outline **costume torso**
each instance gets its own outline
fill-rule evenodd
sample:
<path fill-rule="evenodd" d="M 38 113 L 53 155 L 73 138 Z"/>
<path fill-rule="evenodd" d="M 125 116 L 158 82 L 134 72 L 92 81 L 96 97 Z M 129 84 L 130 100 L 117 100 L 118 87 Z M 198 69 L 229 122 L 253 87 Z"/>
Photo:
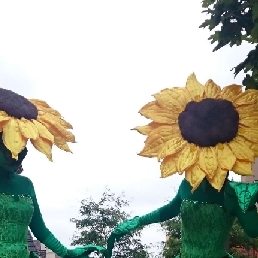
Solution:
<path fill-rule="evenodd" d="M 213 204 L 203 203 L 196 201 L 188 200 L 184 200 L 181 205 L 181 212 L 182 224 L 181 239 L 182 243 L 181 248 L 181 257 L 184 258 L 221 258 L 227 255 L 226 249 L 226 242 L 233 224 L 235 217 L 231 215 L 220 206 L 217 204 Z"/>
<path fill-rule="evenodd" d="M 0 258 L 29 258 L 29 253 L 27 243 L 27 238 L 28 226 L 31 220 L 33 213 L 34 209 L 32 199 L 28 196 L 17 195 L 5 194 L 1 193 L 0 196 Z"/>
<path fill-rule="evenodd" d="M 31 256 L 28 250 L 27 238 L 28 228 L 31 224 L 32 218 L 36 211 L 35 205 L 36 203 L 34 195 L 34 190 L 31 181 L 27 178 L 19 175 L 13 174 L 6 175 L 3 171 L 0 175 L 0 258 L 27 258 Z M 40 221 L 38 221 L 33 224 L 37 224 L 41 231 L 44 232 L 44 229 L 40 225 Z"/>

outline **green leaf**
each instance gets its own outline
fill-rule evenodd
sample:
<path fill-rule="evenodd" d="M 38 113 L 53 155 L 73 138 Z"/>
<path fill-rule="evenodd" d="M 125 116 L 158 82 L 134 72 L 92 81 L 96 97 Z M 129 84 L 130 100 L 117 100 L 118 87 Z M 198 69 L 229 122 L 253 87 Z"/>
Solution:
<path fill-rule="evenodd" d="M 251 35 L 254 39 L 258 39 L 258 23 L 257 24 L 256 23 L 254 27 L 251 31 Z"/>
<path fill-rule="evenodd" d="M 253 20 L 254 20 L 258 19 L 258 3 L 255 3 L 252 9 Z"/>
<path fill-rule="evenodd" d="M 258 83 L 256 82 L 255 81 L 253 77 L 248 74 L 247 74 L 244 79 L 243 81 L 243 85 L 246 86 L 246 89 L 257 89 L 258 91 Z"/>
<path fill-rule="evenodd" d="M 202 7 L 205 8 L 209 7 L 209 6 L 215 2 L 215 0 L 203 0 L 202 3 Z"/>

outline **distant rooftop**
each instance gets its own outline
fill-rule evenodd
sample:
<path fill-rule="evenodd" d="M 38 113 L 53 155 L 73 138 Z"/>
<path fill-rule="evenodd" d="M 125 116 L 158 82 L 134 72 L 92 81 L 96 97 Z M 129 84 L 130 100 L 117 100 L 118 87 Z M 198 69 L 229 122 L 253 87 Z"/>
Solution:
<path fill-rule="evenodd" d="M 28 247 L 29 251 L 37 253 L 38 251 L 34 243 L 34 241 L 30 231 L 28 229 L 27 239 Z"/>

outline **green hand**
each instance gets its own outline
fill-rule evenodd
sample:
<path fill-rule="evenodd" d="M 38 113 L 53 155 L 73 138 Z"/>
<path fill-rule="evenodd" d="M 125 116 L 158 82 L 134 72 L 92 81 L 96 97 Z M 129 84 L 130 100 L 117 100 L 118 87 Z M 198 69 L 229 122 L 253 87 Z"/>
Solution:
<path fill-rule="evenodd" d="M 102 247 L 94 245 L 88 244 L 90 245 L 88 245 L 81 247 L 76 247 L 75 249 L 71 249 L 67 251 L 67 255 L 63 258 L 70 258 L 74 257 L 79 258 L 89 258 L 89 256 L 87 256 L 93 252 L 101 253 L 102 255 L 103 253 L 106 258 L 106 249 Z"/>
<path fill-rule="evenodd" d="M 141 226 L 140 221 L 140 217 L 133 217 L 135 218 L 126 221 L 117 226 L 111 234 L 107 241 L 107 254 L 106 258 L 111 258 L 112 256 L 112 250 L 114 247 L 115 242 L 120 240 L 123 236 L 140 227 Z"/>
<path fill-rule="evenodd" d="M 130 219 L 122 223 L 118 226 L 116 227 L 112 233 L 118 236 L 119 238 L 119 239 L 123 236 L 140 227 L 140 217 L 138 216 L 131 219 Z"/>
<path fill-rule="evenodd" d="M 38 255 L 33 252 L 30 252 L 30 258 L 40 258 Z"/>

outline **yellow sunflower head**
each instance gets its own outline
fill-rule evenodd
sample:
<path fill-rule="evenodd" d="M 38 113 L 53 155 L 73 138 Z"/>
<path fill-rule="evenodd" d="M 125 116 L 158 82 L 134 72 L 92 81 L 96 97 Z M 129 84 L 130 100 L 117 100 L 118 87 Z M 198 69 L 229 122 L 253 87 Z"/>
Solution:
<path fill-rule="evenodd" d="M 28 139 L 29 139 L 34 147 L 39 151 L 46 155 L 48 159 L 52 161 L 52 146 L 55 145 L 62 150 L 69 152 L 71 152 L 67 142 L 75 143 L 75 136 L 67 129 L 72 129 L 72 125 L 64 120 L 59 112 L 51 108 L 46 102 L 35 99 L 28 99 L 9 90 L 0 88 L 0 130 L 2 137 L 3 143 L 8 150 L 12 153 L 12 158 L 17 160 L 19 155 L 26 146 Z"/>
<path fill-rule="evenodd" d="M 176 173 L 182 174 L 185 172 L 186 180 L 191 184 L 193 192 L 198 187 L 205 177 L 215 189 L 220 190 L 224 184 L 228 171 L 233 171 L 238 174 L 246 176 L 253 175 L 252 170 L 252 165 L 256 157 L 258 157 L 258 90 L 250 90 L 242 91 L 242 86 L 238 85 L 231 85 L 227 86 L 222 89 L 216 84 L 212 80 L 208 80 L 204 86 L 197 81 L 195 74 L 191 74 L 187 80 L 186 87 L 182 88 L 177 87 L 169 89 L 165 89 L 154 95 L 155 100 L 145 105 L 139 112 L 143 116 L 152 120 L 147 126 L 139 126 L 135 128 L 138 132 L 147 136 L 143 150 L 138 155 L 148 157 L 157 157 L 161 164 L 161 177 L 165 178 Z"/>

